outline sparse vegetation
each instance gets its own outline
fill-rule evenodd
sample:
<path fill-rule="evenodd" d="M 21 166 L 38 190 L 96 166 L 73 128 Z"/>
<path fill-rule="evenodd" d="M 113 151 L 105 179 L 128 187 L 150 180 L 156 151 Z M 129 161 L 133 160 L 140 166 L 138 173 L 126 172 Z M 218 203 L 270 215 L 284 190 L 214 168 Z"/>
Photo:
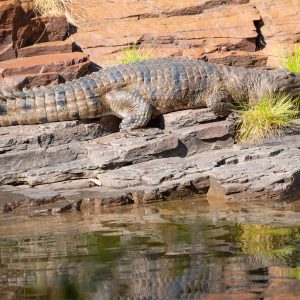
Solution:
<path fill-rule="evenodd" d="M 292 72 L 300 72 L 300 44 L 296 44 L 292 53 L 286 53 L 286 54 L 281 56 L 281 59 L 283 67 Z"/>
<path fill-rule="evenodd" d="M 42 15 L 49 17 L 53 17 L 65 15 L 69 23 L 78 26 L 85 21 L 86 17 L 86 13 L 84 7 L 76 0 L 31 0 L 33 10 Z"/>
<path fill-rule="evenodd" d="M 131 47 L 125 50 L 123 50 L 121 55 L 117 57 L 114 63 L 121 64 L 127 64 L 127 63 L 143 61 L 148 60 L 151 58 L 151 55 L 147 53 L 142 50 L 138 49 L 134 46 Z"/>
<path fill-rule="evenodd" d="M 241 116 L 241 124 L 238 131 L 238 140 L 243 142 L 248 141 L 252 141 L 252 142 L 261 140 L 269 136 L 279 135 L 282 129 L 291 126 L 291 122 L 298 116 L 298 106 L 297 101 L 292 100 L 290 97 L 283 95 L 279 95 L 275 96 L 270 94 L 266 94 L 258 101 L 253 102 L 249 104 L 241 104 L 238 111 Z"/>

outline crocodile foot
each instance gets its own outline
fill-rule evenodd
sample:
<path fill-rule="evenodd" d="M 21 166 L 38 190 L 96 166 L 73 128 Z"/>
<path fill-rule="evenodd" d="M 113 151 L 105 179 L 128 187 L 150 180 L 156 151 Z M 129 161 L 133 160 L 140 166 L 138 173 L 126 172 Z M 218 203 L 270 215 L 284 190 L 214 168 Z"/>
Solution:
<path fill-rule="evenodd" d="M 135 137 L 140 137 L 155 138 L 157 135 L 162 134 L 165 132 L 161 129 L 157 128 L 136 128 L 138 129 L 133 129 L 129 130 L 125 129 L 120 129 L 120 132 L 123 133 L 126 138 Z"/>

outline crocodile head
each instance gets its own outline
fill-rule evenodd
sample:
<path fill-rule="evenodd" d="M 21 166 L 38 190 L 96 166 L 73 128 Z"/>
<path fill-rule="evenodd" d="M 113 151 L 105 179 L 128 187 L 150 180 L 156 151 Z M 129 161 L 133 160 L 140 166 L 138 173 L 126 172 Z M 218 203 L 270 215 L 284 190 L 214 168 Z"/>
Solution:
<path fill-rule="evenodd" d="M 272 80 L 274 80 L 275 88 L 276 92 L 287 94 L 291 95 L 292 97 L 296 96 L 300 96 L 300 73 L 296 73 L 290 72 L 286 70 L 281 69 L 271 70 L 272 76 Z"/>

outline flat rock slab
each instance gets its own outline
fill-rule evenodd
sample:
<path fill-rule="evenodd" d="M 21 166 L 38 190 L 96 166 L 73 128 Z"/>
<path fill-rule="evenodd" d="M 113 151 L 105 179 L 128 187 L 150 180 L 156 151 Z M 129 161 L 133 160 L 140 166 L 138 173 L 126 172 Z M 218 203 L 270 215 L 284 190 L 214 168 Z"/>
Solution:
<path fill-rule="evenodd" d="M 12 213 L 30 215 L 42 215 L 66 212 L 75 209 L 115 206 L 197 196 L 207 194 L 209 202 L 213 205 L 227 202 L 256 200 L 290 201 L 299 196 L 300 152 L 300 140 L 297 129 L 278 139 L 269 140 L 257 145 L 234 145 L 233 140 L 234 125 L 228 120 L 217 120 L 215 116 L 206 110 L 187 110 L 167 114 L 153 121 L 159 128 L 149 128 L 138 130 L 129 136 L 116 131 L 119 124 L 119 119 L 110 117 L 84 122 L 73 121 L 39 125 L 31 125 L 0 128 L 0 160 L 1 164 L 0 177 L 0 201 L 2 213 Z"/>

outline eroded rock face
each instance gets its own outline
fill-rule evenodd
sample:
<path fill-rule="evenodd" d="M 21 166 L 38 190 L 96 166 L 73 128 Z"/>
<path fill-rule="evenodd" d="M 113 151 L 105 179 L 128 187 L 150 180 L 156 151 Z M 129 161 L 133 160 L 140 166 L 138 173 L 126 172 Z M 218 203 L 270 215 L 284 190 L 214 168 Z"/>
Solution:
<path fill-rule="evenodd" d="M 246 0 L 230 0 L 222 1 L 218 0 L 160 1 L 140 1 L 134 0 L 118 1 L 96 1 L 92 0 L 78 1 L 82 6 L 86 8 L 87 16 L 86 22 L 79 27 L 77 33 L 71 36 L 70 28 L 64 17 L 55 18 L 35 17 L 27 1 L 1 0 L 0 5 L 0 60 L 12 60 L 11 65 L 19 66 L 20 60 L 15 58 L 33 57 L 31 63 L 35 68 L 35 60 L 39 60 L 39 65 L 47 65 L 49 61 L 47 55 L 69 53 L 82 49 L 86 56 L 90 55 L 92 62 L 105 67 L 117 58 L 128 45 L 135 44 L 153 57 L 178 56 L 186 56 L 192 58 L 208 60 L 217 63 L 239 66 L 251 67 L 256 66 L 280 66 L 285 49 L 293 50 L 293 46 L 300 38 L 300 22 L 298 16 L 300 12 L 300 6 L 297 1 L 287 0 L 266 1 Z M 61 65 L 54 59 L 54 72 L 46 72 L 30 73 L 24 70 L 20 79 L 17 67 L 3 85 L 19 88 L 25 86 L 45 85 L 51 83 L 56 83 L 75 78 L 86 73 L 89 62 L 70 65 L 70 58 L 67 54 L 64 65 L 69 65 L 60 77 Z M 41 63 L 39 56 L 45 56 L 45 61 Z"/>
<path fill-rule="evenodd" d="M 93 0 L 87 8 L 88 16 L 88 26 L 79 30 L 74 36 L 75 41 L 88 53 L 94 61 L 100 62 L 104 59 L 110 59 L 116 56 L 115 52 L 120 52 L 125 45 L 139 43 L 143 49 L 154 57 L 183 55 L 193 58 L 209 58 L 211 53 L 219 52 L 223 53 L 235 51 L 241 51 L 254 52 L 256 48 L 256 41 L 257 33 L 253 21 L 260 21 L 260 15 L 253 5 L 245 4 L 249 1 L 242 0 L 238 1 L 188 1 L 181 2 L 175 1 L 130 1 L 118 1 L 101 3 L 100 17 L 98 13 L 100 4 Z M 239 59 L 243 61 L 241 54 Z M 216 60 L 213 56 L 211 61 Z"/>
<path fill-rule="evenodd" d="M 43 86 L 51 84 L 56 84 L 77 78 L 86 74 L 89 68 L 90 62 L 87 56 L 80 52 L 72 52 L 68 53 L 65 53 L 42 55 L 13 60 L 9 60 L 0 62 L 0 90 L 14 88 L 20 89 L 24 87 Z"/>
<path fill-rule="evenodd" d="M 74 42 L 65 40 L 70 30 L 65 17 L 58 17 L 52 18 L 38 17 L 31 11 L 27 1 L 18 2 L 18 1 L 7 0 L 0 3 L 0 89 L 30 87 L 51 84 L 55 84 L 79 77 L 86 74 L 89 64 L 88 56 L 80 53 L 72 53 L 75 49 Z"/>
<path fill-rule="evenodd" d="M 262 21 L 258 26 L 260 34 L 258 41 L 259 45 L 259 48 L 263 48 L 262 53 L 268 57 L 268 65 L 273 66 L 282 66 L 282 56 L 284 56 L 287 51 L 291 52 L 294 48 L 294 44 L 299 42 L 300 38 L 300 21 L 299 17 L 300 5 L 299 1 L 287 0 L 275 0 L 271 1 L 251 0 L 250 3 L 254 5 L 260 14 Z"/>
<path fill-rule="evenodd" d="M 291 0 L 277 0 L 273 1 L 257 0 L 233 0 L 221 1 L 215 0 L 163 1 L 159 0 L 153 1 L 121 0 L 100 2 L 91 0 L 81 2 L 87 9 L 87 23 L 72 37 L 86 53 L 90 54 L 93 61 L 101 65 L 106 61 L 115 59 L 126 46 L 136 44 L 154 57 L 175 56 L 185 56 L 197 59 L 206 59 L 213 62 L 233 65 L 254 66 L 262 66 L 267 65 L 279 67 L 280 63 L 279 57 L 283 48 L 291 48 L 299 39 L 300 22 L 298 17 L 300 10 L 299 2 Z"/>
<path fill-rule="evenodd" d="M 31 10 L 26 10 L 19 2 L 12 0 L 2 0 L 0 3 L 0 60 L 14 59 L 18 57 L 18 49 L 33 45 L 39 42 L 57 41 L 61 41 L 65 39 L 68 31 L 68 25 L 64 17 L 52 18 L 35 17 Z"/>

